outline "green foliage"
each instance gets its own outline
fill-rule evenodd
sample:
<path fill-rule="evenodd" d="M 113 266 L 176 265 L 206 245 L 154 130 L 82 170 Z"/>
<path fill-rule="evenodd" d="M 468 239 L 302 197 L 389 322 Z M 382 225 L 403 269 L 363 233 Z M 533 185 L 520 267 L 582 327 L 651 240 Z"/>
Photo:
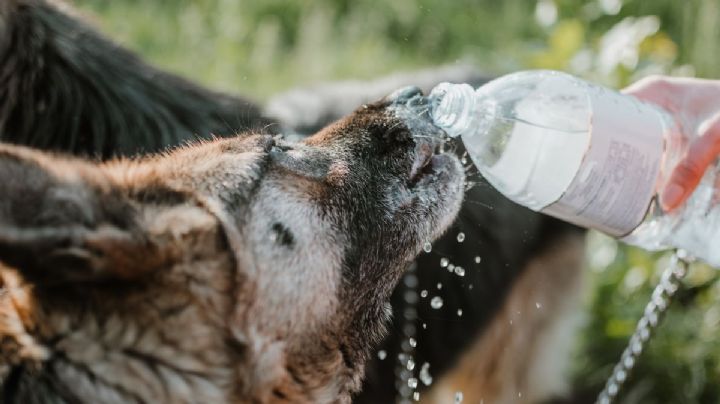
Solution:
<path fill-rule="evenodd" d="M 716 382 L 720 374 L 718 355 L 720 348 L 720 284 L 716 281 L 718 271 L 702 264 L 693 264 L 681 290 L 676 297 L 657 333 L 652 339 L 628 382 L 628 386 L 623 395 L 622 403 L 715 403 L 720 397 L 720 386 Z M 649 254 L 635 248 L 623 247 L 608 237 L 593 233 L 589 239 L 588 262 L 590 281 L 587 320 L 579 343 L 575 364 L 575 383 L 580 389 L 596 391 L 602 387 L 628 341 L 662 271 L 669 262 L 669 254 Z"/>
<path fill-rule="evenodd" d="M 525 68 L 549 68 L 566 70 L 614 86 L 623 86 L 644 75 L 658 73 L 719 77 L 720 69 L 715 50 L 720 43 L 720 3 L 716 0 L 399 0 L 318 0 L 311 2 L 277 0 L 75 0 L 83 9 L 92 11 L 102 29 L 157 64 L 225 91 L 246 93 L 262 99 L 291 86 L 332 79 L 377 77 L 388 72 L 459 62 L 471 63 L 497 74 Z M 624 403 L 708 403 L 720 400 L 720 289 L 714 269 L 695 265 L 678 300 L 629 381 L 629 389 L 623 396 Z M 578 341 L 574 378 L 578 391 L 599 391 L 633 330 L 667 257 L 624 247 L 605 237 L 593 234 L 588 251 L 589 270 L 587 320 Z"/>

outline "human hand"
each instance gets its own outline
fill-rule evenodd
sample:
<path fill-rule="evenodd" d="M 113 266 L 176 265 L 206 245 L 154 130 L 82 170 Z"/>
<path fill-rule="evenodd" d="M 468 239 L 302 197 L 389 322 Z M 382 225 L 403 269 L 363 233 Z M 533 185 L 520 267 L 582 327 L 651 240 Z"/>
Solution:
<path fill-rule="evenodd" d="M 668 180 L 662 187 L 660 194 L 660 204 L 664 210 L 669 211 L 678 207 L 690 196 L 700 181 L 708 167 L 715 162 L 720 153 L 720 81 L 689 78 L 677 78 L 661 76 L 652 76 L 641 80 L 624 89 L 624 93 L 632 95 L 644 101 L 656 104 L 672 114 L 691 141 L 686 154 L 673 170 Z"/>

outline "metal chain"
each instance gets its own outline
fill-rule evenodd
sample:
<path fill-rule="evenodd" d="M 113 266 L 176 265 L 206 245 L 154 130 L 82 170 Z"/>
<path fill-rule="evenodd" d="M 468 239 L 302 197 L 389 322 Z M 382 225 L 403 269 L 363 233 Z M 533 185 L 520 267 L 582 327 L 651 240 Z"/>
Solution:
<path fill-rule="evenodd" d="M 646 306 L 643 314 L 638 323 L 635 331 L 631 337 L 627 346 L 623 352 L 604 388 L 596 400 L 596 404 L 610 404 L 614 402 L 647 343 L 667 310 L 674 296 L 681 285 L 681 281 L 687 272 L 688 263 L 692 260 L 684 250 L 676 250 L 669 265 L 662 274 L 660 282 L 653 291 L 650 301 Z"/>

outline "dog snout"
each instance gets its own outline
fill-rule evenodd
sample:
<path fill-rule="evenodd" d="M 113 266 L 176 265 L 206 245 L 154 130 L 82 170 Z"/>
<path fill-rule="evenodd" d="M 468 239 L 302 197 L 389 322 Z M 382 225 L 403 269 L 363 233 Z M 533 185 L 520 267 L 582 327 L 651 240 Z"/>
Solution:
<path fill-rule="evenodd" d="M 422 90 L 416 86 L 408 86 L 397 90 L 386 97 L 386 101 L 393 104 L 406 104 L 415 98 L 419 99 L 424 98 Z"/>

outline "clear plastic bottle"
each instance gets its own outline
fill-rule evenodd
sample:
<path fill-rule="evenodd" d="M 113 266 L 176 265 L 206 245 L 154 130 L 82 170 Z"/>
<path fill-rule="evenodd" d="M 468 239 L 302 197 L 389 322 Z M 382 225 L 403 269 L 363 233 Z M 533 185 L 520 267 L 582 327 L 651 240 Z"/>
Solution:
<path fill-rule="evenodd" d="M 715 184 L 717 168 L 709 169 L 697 189 L 683 206 L 669 213 L 662 210 L 657 202 L 656 193 L 687 148 L 689 141 L 671 115 L 660 108 L 564 73 L 552 71 L 525 71 L 501 77 L 475 90 L 467 84 L 439 84 L 430 95 L 434 123 L 453 137 L 460 136 L 472 160 L 486 179 L 503 194 L 521 205 L 582 226 L 596 229 L 648 250 L 656 250 L 673 247 L 681 248 L 714 266 L 720 266 L 720 206 Z"/>

